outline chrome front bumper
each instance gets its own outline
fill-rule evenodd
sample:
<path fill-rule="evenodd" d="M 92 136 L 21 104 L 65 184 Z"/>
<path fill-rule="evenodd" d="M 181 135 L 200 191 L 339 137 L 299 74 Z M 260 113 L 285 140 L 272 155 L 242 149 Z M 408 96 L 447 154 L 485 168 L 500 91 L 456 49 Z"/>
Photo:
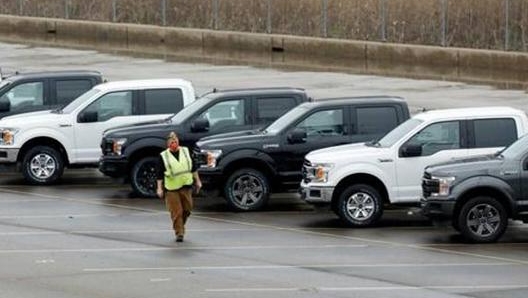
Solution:
<path fill-rule="evenodd" d="M 18 154 L 19 154 L 20 148 L 0 148 L 0 163 L 16 163 Z"/>
<path fill-rule="evenodd" d="M 335 187 L 312 186 L 304 184 L 301 184 L 301 188 L 300 191 L 302 199 L 308 203 L 331 203 L 333 194 Z"/>

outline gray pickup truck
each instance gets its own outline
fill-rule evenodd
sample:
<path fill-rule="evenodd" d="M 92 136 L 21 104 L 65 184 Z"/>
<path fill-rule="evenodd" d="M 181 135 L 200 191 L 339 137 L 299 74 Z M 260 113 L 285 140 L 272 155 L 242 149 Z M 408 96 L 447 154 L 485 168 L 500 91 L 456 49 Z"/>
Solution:
<path fill-rule="evenodd" d="M 89 90 L 94 86 L 103 82 L 103 77 L 98 71 L 54 71 L 46 72 L 16 73 L 12 76 L 4 77 L 0 80 L 0 119 L 4 117 L 23 113 L 54 109 L 65 105 L 69 103 L 80 95 Z"/>

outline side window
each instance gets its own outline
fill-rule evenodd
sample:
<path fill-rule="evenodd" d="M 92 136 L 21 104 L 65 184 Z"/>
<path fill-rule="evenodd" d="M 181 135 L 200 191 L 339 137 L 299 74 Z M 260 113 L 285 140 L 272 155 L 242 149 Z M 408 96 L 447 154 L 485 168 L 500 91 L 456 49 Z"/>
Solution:
<path fill-rule="evenodd" d="M 26 107 L 35 106 L 43 106 L 44 89 L 43 82 L 31 82 L 21 84 L 14 87 L 0 98 L 1 101 L 10 102 L 11 111 L 14 111 L 22 109 Z"/>
<path fill-rule="evenodd" d="M 308 137 L 313 136 L 337 136 L 344 135 L 343 109 L 334 109 L 330 110 L 319 111 L 314 113 L 309 116 L 296 126 L 296 128 L 304 129 L 306 132 Z"/>
<path fill-rule="evenodd" d="M 460 149 L 460 126 L 459 121 L 452 121 L 450 122 L 443 122 L 432 124 L 423 129 L 406 142 L 406 145 L 415 145 L 423 147 L 421 156 L 427 156 L 432 155 L 440 151 L 445 150 Z"/>
<path fill-rule="evenodd" d="M 473 124 L 475 143 L 474 148 L 499 147 L 507 146 L 513 143 L 517 138 L 517 131 L 514 119 L 502 118 L 504 119 L 488 119 L 474 120 Z"/>
<path fill-rule="evenodd" d="M 183 95 L 181 89 L 158 89 L 154 90 L 145 90 L 145 114 L 149 115 L 154 114 L 163 114 L 176 113 L 183 109 Z"/>
<path fill-rule="evenodd" d="M 92 103 L 82 112 L 83 114 L 90 113 L 96 121 L 94 122 L 103 122 L 115 117 L 124 116 L 129 116 L 133 114 L 132 109 L 133 104 L 132 97 L 132 91 L 125 91 L 123 92 L 115 92 L 106 94 L 101 97 Z"/>
<path fill-rule="evenodd" d="M 209 131 L 212 132 L 218 131 L 223 129 L 223 128 L 235 126 L 241 126 L 245 125 L 245 99 L 239 99 L 237 100 L 231 100 L 220 102 L 214 105 L 209 108 L 198 117 L 199 118 L 207 119 L 209 122 Z"/>
<path fill-rule="evenodd" d="M 92 85 L 90 80 L 63 80 L 59 81 L 56 81 L 55 85 L 56 89 L 56 98 L 57 104 L 62 105 L 67 104 L 85 92 L 91 89 Z"/>
<path fill-rule="evenodd" d="M 378 134 L 386 134 L 398 125 L 398 120 L 396 110 L 394 107 L 366 107 L 364 108 L 356 108 L 357 118 L 357 134 L 363 135 Z"/>
<path fill-rule="evenodd" d="M 277 119 L 296 105 L 294 98 L 282 97 L 284 98 L 257 98 L 257 117 L 256 121 L 258 125 L 266 125 L 271 123 Z"/>

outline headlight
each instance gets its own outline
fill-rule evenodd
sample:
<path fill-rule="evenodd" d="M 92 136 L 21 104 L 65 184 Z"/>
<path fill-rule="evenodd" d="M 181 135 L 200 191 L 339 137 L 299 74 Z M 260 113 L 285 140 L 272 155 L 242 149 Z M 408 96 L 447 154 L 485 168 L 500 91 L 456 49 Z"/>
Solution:
<path fill-rule="evenodd" d="M 334 165 L 332 164 L 326 163 L 323 163 L 319 164 L 314 164 L 313 166 L 313 170 L 312 177 L 309 178 L 311 178 L 316 182 L 321 182 L 326 183 L 328 180 L 328 176 L 329 172 Z"/>
<path fill-rule="evenodd" d="M 438 192 L 436 193 L 432 192 L 432 196 L 448 196 L 450 192 L 450 188 L 452 184 L 455 180 L 455 177 L 432 177 L 432 179 L 438 181 Z"/>
<path fill-rule="evenodd" d="M 206 160 L 206 164 L 201 166 L 202 167 L 207 167 L 212 168 L 216 167 L 217 161 L 220 156 L 221 156 L 222 152 L 222 150 L 201 150 L 200 152 L 205 155 Z"/>
<path fill-rule="evenodd" d="M 126 138 L 122 138 L 118 139 L 114 139 L 113 141 L 112 148 L 112 152 L 117 155 L 121 155 L 123 147 L 127 140 Z"/>
<path fill-rule="evenodd" d="M 0 128 L 0 136 L 1 134 L 0 143 L 2 145 L 13 145 L 15 141 L 15 136 L 18 131 L 18 129 L 14 128 Z"/>

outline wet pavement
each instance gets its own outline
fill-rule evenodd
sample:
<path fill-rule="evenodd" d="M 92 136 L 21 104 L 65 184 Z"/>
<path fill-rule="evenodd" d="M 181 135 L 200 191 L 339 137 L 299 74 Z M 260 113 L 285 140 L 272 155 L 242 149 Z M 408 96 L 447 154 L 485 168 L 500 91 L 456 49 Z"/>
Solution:
<path fill-rule="evenodd" d="M 48 187 L 26 186 L 19 175 L 0 172 L 0 297 L 188 297 L 526 297 L 528 293 L 528 225 L 513 223 L 499 243 L 487 245 L 466 244 L 452 228 L 432 226 L 430 222 L 409 210 L 387 210 L 380 224 L 372 228 L 348 229 L 332 213 L 307 206 L 293 194 L 282 194 L 273 197 L 265 212 L 231 213 L 221 198 L 199 197 L 189 222 L 185 243 L 175 243 L 168 215 L 161 200 L 136 198 L 128 186 L 117 183 L 91 169 L 67 171 L 60 184 Z M 168 63 L 161 60 L 120 57 L 88 51 L 29 47 L 21 45 L 0 44 L 0 65 L 4 71 L 24 70 L 93 69 L 102 71 L 109 80 L 169 77 L 181 77 L 191 80 L 200 94 L 211 89 L 285 85 L 305 88 L 313 97 L 384 94 L 406 97 L 413 109 L 493 105 L 507 105 L 527 110 L 528 95 L 522 90 L 497 90 L 491 87 L 443 81 L 416 80 L 335 73 L 290 72 L 241 66 L 217 66 L 204 64 Z"/>
<path fill-rule="evenodd" d="M 51 187 L 26 186 L 18 176 L 6 174 L 0 176 L 0 284 L 2 297 L 228 297 L 511 297 L 525 297 L 528 292 L 528 227 L 514 222 L 499 243 L 488 245 L 467 244 L 450 228 L 433 226 L 426 220 L 405 210 L 387 210 L 379 226 L 361 229 L 346 228 L 332 213 L 314 209 L 306 205 L 293 195 L 284 194 L 273 197 L 268 208 L 263 212 L 237 213 L 228 211 L 222 199 L 210 197 L 195 198 L 196 208 L 188 223 L 185 243 L 175 243 L 168 215 L 161 200 L 135 198 L 127 187 L 107 180 L 94 170 L 82 171 L 69 171 L 61 183 Z"/>

